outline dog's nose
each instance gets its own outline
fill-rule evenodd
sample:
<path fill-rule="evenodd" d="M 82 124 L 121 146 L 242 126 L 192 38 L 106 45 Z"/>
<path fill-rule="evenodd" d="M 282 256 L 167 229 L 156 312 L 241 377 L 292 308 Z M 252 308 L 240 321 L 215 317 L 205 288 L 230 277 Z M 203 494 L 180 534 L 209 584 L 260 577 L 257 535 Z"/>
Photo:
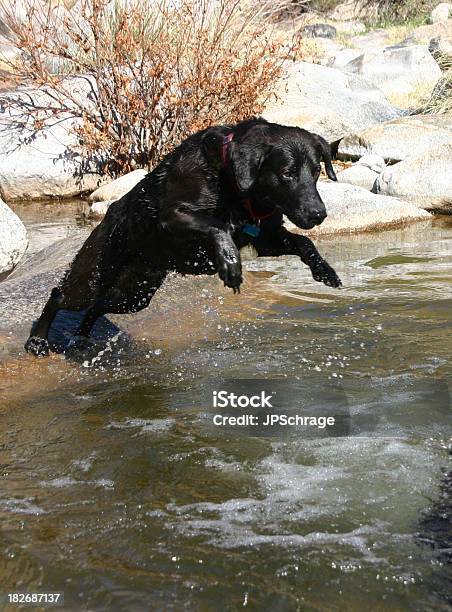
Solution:
<path fill-rule="evenodd" d="M 310 215 L 312 219 L 316 221 L 316 223 L 321 223 L 327 216 L 327 214 L 325 210 L 316 209 L 312 211 Z"/>

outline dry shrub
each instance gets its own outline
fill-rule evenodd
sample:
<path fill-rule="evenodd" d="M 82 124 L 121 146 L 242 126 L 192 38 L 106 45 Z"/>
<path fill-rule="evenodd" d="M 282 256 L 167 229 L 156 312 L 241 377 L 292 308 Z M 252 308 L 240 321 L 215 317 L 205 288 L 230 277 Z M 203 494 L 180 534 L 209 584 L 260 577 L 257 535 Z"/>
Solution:
<path fill-rule="evenodd" d="M 445 114 L 452 115 L 452 69 L 449 69 L 439 80 L 434 89 L 429 100 L 421 110 L 424 113 Z"/>
<path fill-rule="evenodd" d="M 310 0 L 278 0 L 272 3 L 267 11 L 267 15 L 276 21 L 288 19 L 294 19 L 309 11 L 310 7 Z"/>
<path fill-rule="evenodd" d="M 26 83 L 43 88 L 53 100 L 46 110 L 45 105 L 24 105 L 23 96 L 7 96 L 2 103 L 23 116 L 24 124 L 41 130 L 48 120 L 56 121 L 61 117 L 73 117 L 79 120 L 77 132 L 83 152 L 103 166 L 103 170 L 115 175 L 138 167 L 152 168 L 161 157 L 190 134 L 211 124 L 235 122 L 261 112 L 281 73 L 283 62 L 294 54 L 296 45 L 272 43 L 267 20 L 261 16 L 268 13 L 268 6 L 246 8 L 239 0 L 112 0 L 82 0 L 70 10 L 55 4 L 40 4 L 38 0 L 25 0 L 25 9 L 19 10 L 18 0 L 3 0 L 0 14 L 22 54 L 9 63 L 9 69 Z M 89 96 L 74 95 L 72 75 L 83 75 L 89 85 Z"/>
<path fill-rule="evenodd" d="M 394 23 L 403 23 L 408 20 L 423 20 L 429 11 L 438 4 L 438 0 L 350 0 L 349 3 L 355 12 L 355 18 L 364 20 L 370 25 Z M 348 1 L 346 0 L 279 0 L 284 7 L 284 14 L 298 14 L 308 11 L 312 11 L 324 14 L 330 12 L 338 6 Z"/>
<path fill-rule="evenodd" d="M 385 25 L 395 23 L 402 24 L 411 21 L 422 23 L 430 10 L 433 7 L 436 0 L 357 0 L 364 10 L 374 10 L 376 17 L 370 20 L 371 24 Z"/>
<path fill-rule="evenodd" d="M 452 115 L 452 55 L 451 46 L 446 42 L 442 42 L 440 37 L 430 40 L 429 46 L 429 50 L 443 72 L 442 76 L 438 81 L 435 86 L 428 101 L 421 107 L 420 111 L 424 113 L 445 114 Z"/>

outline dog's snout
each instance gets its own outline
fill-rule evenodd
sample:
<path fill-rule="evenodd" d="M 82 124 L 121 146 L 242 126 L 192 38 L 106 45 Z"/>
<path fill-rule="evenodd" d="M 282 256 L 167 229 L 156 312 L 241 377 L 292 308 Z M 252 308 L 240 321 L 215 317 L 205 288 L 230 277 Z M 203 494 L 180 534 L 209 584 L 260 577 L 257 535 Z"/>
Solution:
<path fill-rule="evenodd" d="M 315 209 L 311 211 L 310 215 L 312 219 L 319 223 L 321 223 L 327 216 L 326 210 L 324 209 Z"/>

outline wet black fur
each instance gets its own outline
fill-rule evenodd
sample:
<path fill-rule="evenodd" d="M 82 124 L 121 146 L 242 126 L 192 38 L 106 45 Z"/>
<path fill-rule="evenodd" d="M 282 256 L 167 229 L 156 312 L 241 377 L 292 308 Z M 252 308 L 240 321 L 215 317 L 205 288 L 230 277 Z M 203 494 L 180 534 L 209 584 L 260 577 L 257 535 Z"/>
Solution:
<path fill-rule="evenodd" d="M 226 286 L 238 292 L 243 281 L 239 249 L 251 242 L 259 256 L 298 255 L 310 268 L 315 279 L 337 288 L 341 283 L 335 272 L 322 258 L 309 238 L 288 232 L 282 224 L 284 213 L 297 227 L 309 229 L 325 220 L 326 210 L 316 188 L 322 160 L 329 178 L 336 180 L 331 163 L 330 147 L 324 139 L 299 128 L 268 123 L 262 119 L 252 119 L 235 125 L 213 127 L 190 136 L 128 193 L 111 205 L 105 217 L 86 240 L 58 287 L 54 288 L 39 320 L 33 327 L 25 348 L 36 355 L 49 354 L 47 334 L 58 309 L 79 311 L 87 309 L 77 335 L 87 338 L 96 319 L 103 314 L 135 312 L 145 308 L 170 271 L 186 274 L 218 274 Z M 261 232 L 255 239 L 242 231 L 245 224 L 254 222 L 244 204 L 246 197 L 251 201 L 254 215 L 273 214 L 260 222 Z M 232 132 L 235 137 L 225 150 L 226 164 L 222 158 L 223 137 Z"/>

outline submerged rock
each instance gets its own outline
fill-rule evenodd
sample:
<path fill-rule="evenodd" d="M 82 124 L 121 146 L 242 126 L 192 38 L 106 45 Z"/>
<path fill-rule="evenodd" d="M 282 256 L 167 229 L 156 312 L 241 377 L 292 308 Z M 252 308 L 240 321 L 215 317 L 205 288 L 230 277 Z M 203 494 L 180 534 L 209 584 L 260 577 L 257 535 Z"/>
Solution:
<path fill-rule="evenodd" d="M 452 142 L 424 152 L 420 155 L 406 158 L 405 160 L 387 168 L 378 178 L 376 182 L 376 192 L 408 199 L 414 201 L 425 209 L 448 213 L 452 213 Z"/>
<path fill-rule="evenodd" d="M 5 327 L 4 323 L 30 321 L 40 313 L 49 295 L 51 289 L 61 278 L 86 238 L 88 232 L 60 240 L 40 251 L 23 259 L 10 276 L 0 284 L 0 302 L 5 305 L 1 318 L 1 326 Z"/>
<path fill-rule="evenodd" d="M 351 134 L 341 140 L 338 151 L 339 159 L 357 159 L 368 153 L 374 153 L 379 155 L 389 162 L 396 162 L 444 144 L 452 144 L 452 125 L 449 117 L 444 115 L 418 115 L 399 118 L 368 128 L 363 131 Z"/>
<path fill-rule="evenodd" d="M 382 92 L 359 75 L 347 74 L 335 69 L 303 62 L 299 62 L 287 67 L 286 75 L 279 83 L 279 101 L 268 102 L 263 115 L 267 120 L 287 125 L 298 126 L 320 134 L 330 141 L 337 140 L 348 133 L 362 130 L 379 123 L 398 117 L 401 113 L 391 105 Z"/>
<path fill-rule="evenodd" d="M 319 226 L 307 232 L 303 229 L 302 233 L 310 235 L 317 235 L 379 230 L 419 220 L 431 220 L 431 214 L 411 203 L 392 197 L 374 194 L 360 187 L 348 184 L 320 181 L 318 185 L 318 191 L 324 202 L 328 213 L 327 219 Z M 302 232 L 291 224 L 289 224 L 294 231 Z"/>
<path fill-rule="evenodd" d="M 39 316 L 49 296 L 51 289 L 58 283 L 86 238 L 88 232 L 56 242 L 44 249 L 24 259 L 11 275 L 5 281 L 0 283 L 0 301 L 3 307 L 0 318 L 0 332 L 13 330 L 14 336 L 7 335 L 7 338 L 19 337 L 21 347 L 28 336 L 32 324 Z M 106 360 L 113 349 L 120 350 L 131 344 L 127 334 L 122 334 L 117 326 L 106 317 L 100 317 L 96 323 L 87 347 L 82 348 L 74 342 L 74 336 L 84 315 L 84 311 L 78 312 L 60 310 L 57 315 L 50 329 L 49 339 L 52 351 L 65 353 L 67 358 L 78 361 L 92 360 L 92 364 L 101 358 Z M 13 340 L 13 344 L 17 345 L 17 340 Z"/>
<path fill-rule="evenodd" d="M 438 498 L 433 502 L 429 510 L 423 513 L 420 522 L 420 531 L 418 537 L 421 542 L 431 547 L 435 552 L 435 557 L 442 563 L 449 565 L 452 561 L 452 470 L 443 475 L 440 486 L 440 490 Z"/>
<path fill-rule="evenodd" d="M 12 270 L 22 258 L 28 246 L 28 239 L 26 229 L 24 225 L 17 215 L 0 199 L 0 278 Z"/>

